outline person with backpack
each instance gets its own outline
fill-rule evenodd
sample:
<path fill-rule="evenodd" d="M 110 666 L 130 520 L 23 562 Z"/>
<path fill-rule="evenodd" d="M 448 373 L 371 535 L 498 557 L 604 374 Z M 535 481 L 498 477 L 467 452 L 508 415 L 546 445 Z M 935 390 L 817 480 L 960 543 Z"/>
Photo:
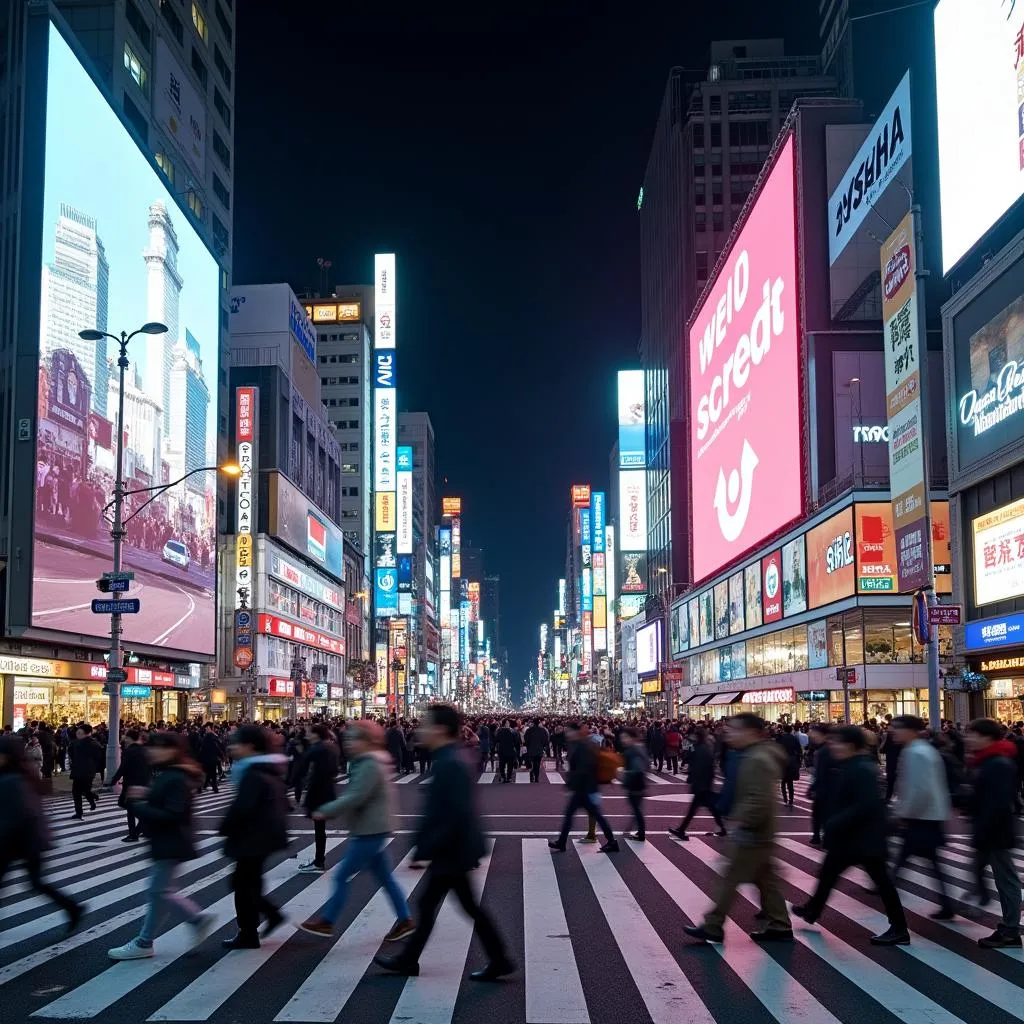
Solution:
<path fill-rule="evenodd" d="M 156 774 L 151 787 L 134 786 L 126 787 L 125 796 L 132 813 L 141 824 L 143 832 L 150 841 L 152 864 L 146 915 L 138 936 L 121 946 L 108 950 L 109 958 L 120 961 L 149 958 L 154 955 L 153 941 L 167 902 L 174 903 L 191 926 L 194 947 L 200 945 L 212 931 L 214 920 L 197 905 L 178 891 L 173 880 L 180 864 L 197 857 L 194 836 L 193 801 L 204 774 L 187 752 L 183 738 L 175 732 L 154 733 L 145 749 L 148 760 Z"/>
<path fill-rule="evenodd" d="M 606 840 L 599 850 L 605 853 L 619 852 L 619 846 L 610 825 L 599 809 L 595 799 L 599 782 L 598 767 L 599 752 L 583 733 L 578 722 L 568 724 L 567 733 L 570 745 L 567 786 L 572 793 L 565 811 L 561 830 L 557 839 L 549 841 L 549 847 L 558 852 L 565 852 L 568 836 L 576 810 L 584 809 L 601 828 Z M 612 751 L 607 751 L 608 756 L 615 759 L 615 767 L 618 767 L 617 755 Z M 604 760 L 606 765 L 611 765 L 607 755 Z"/>

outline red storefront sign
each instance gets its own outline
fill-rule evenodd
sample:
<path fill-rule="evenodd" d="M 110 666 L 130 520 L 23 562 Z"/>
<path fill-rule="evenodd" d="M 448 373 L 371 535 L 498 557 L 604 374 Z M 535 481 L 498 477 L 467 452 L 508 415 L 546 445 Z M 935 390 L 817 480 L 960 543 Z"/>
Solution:
<path fill-rule="evenodd" d="M 295 683 L 290 679 L 278 677 L 268 677 L 268 695 L 274 697 L 295 697 Z"/>
<path fill-rule="evenodd" d="M 176 681 L 174 673 L 153 669 L 130 666 L 126 668 L 128 684 L 146 685 L 156 687 L 175 687 Z M 89 675 L 91 679 L 106 682 L 107 676 L 107 664 L 94 663 L 89 665 Z"/>
<path fill-rule="evenodd" d="M 291 640 L 298 644 L 329 652 L 340 656 L 345 654 L 345 643 L 343 639 L 327 635 L 297 623 L 269 614 L 260 614 L 259 619 L 259 633 Z"/>

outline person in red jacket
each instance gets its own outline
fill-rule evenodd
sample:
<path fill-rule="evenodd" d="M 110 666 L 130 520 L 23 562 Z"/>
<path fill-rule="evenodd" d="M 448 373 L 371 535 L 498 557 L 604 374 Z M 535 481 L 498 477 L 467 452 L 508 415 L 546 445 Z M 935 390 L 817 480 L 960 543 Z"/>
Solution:
<path fill-rule="evenodd" d="M 665 734 L 665 754 L 669 768 L 673 774 L 679 775 L 679 761 L 682 750 L 683 740 L 678 724 L 674 722 L 667 730 Z"/>

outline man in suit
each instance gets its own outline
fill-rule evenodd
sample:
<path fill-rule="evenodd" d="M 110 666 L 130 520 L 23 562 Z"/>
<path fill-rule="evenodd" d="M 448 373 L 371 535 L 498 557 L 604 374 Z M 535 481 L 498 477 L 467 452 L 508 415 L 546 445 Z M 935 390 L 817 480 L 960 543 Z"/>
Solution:
<path fill-rule="evenodd" d="M 74 818 L 83 819 L 83 797 L 88 801 L 92 810 L 96 809 L 97 799 L 92 790 L 93 780 L 97 771 L 97 765 L 102 757 L 102 749 L 93 737 L 91 724 L 83 723 L 76 730 L 76 738 L 69 748 L 70 770 L 72 782 L 72 794 L 74 802 Z"/>
<path fill-rule="evenodd" d="M 539 783 L 539 777 L 543 756 L 549 745 L 550 739 L 548 731 L 541 723 L 540 718 L 534 718 L 531 725 L 525 732 L 524 741 L 526 752 L 530 767 L 530 783 Z"/>
<path fill-rule="evenodd" d="M 499 767 L 499 782 L 512 782 L 515 774 L 515 767 L 517 763 L 519 745 L 517 736 L 511 727 L 508 719 L 504 719 L 495 736 L 495 744 L 497 751 Z"/>
<path fill-rule="evenodd" d="M 428 710 L 422 730 L 424 743 L 432 753 L 434 782 L 427 793 L 424 814 L 415 839 L 415 861 L 430 861 L 424 883 L 417 928 L 401 952 L 393 956 L 378 954 L 374 959 L 379 966 L 396 973 L 411 976 L 419 975 L 419 958 L 429 938 L 438 912 L 449 891 L 453 892 L 464 910 L 472 919 L 488 957 L 486 966 L 470 974 L 471 980 L 492 981 L 511 973 L 515 968 L 491 919 L 478 904 L 471 887 L 469 873 L 476 868 L 486 852 L 485 841 L 473 803 L 473 780 L 459 753 L 457 742 L 460 732 L 460 717 L 455 709 L 446 705 L 434 705 Z"/>

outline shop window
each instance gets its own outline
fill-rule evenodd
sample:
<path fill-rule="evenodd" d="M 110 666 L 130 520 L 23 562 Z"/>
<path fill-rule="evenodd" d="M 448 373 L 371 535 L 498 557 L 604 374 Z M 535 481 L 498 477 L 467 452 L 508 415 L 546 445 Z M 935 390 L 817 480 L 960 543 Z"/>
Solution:
<path fill-rule="evenodd" d="M 842 621 L 842 616 L 830 616 L 826 622 L 826 638 L 829 667 L 839 667 L 844 665 L 844 651 Z"/>
<path fill-rule="evenodd" d="M 790 650 L 791 670 L 798 671 L 808 670 L 808 648 L 807 629 L 806 625 L 794 626 L 791 631 Z"/>
<path fill-rule="evenodd" d="M 862 614 L 860 608 L 843 613 L 846 660 L 846 665 L 855 665 L 863 663 L 864 657 Z"/>

